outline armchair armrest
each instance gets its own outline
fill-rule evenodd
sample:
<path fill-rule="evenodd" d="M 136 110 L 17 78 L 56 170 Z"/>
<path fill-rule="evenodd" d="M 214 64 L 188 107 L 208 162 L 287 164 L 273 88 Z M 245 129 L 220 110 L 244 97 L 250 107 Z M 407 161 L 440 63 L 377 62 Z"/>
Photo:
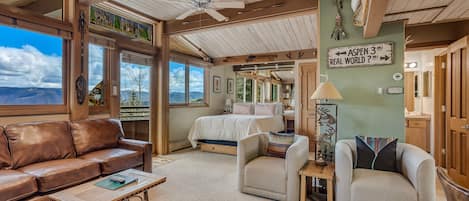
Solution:
<path fill-rule="evenodd" d="M 241 192 L 244 184 L 244 170 L 245 166 L 247 163 L 260 155 L 260 151 L 261 147 L 262 139 L 265 135 L 266 134 L 253 134 L 255 135 L 250 135 L 242 139 L 238 142 L 237 153 L 237 159 L 238 183 L 238 187 Z"/>
<path fill-rule="evenodd" d="M 287 178 L 287 201 L 299 200 L 300 198 L 299 193 L 300 189 L 299 172 L 302 167 L 307 163 L 309 156 L 309 142 L 308 138 L 304 136 L 296 135 L 295 138 L 295 142 L 287 149 L 285 160 L 286 164 Z"/>
<path fill-rule="evenodd" d="M 435 180 L 435 171 L 436 171 L 434 159 L 429 154 L 422 150 L 412 145 L 399 143 L 398 147 L 399 146 L 403 146 L 402 151 L 403 149 L 401 160 L 402 174 L 407 177 L 414 187 L 417 192 L 417 196 L 419 201 L 436 201 Z"/>
<path fill-rule="evenodd" d="M 120 140 L 119 138 L 118 144 L 119 148 L 142 152 L 143 154 L 143 164 L 144 162 L 143 170 L 146 172 L 152 172 L 152 145 L 150 142 L 135 140 L 121 138 Z"/>
<path fill-rule="evenodd" d="M 351 187 L 353 175 L 354 162 L 353 157 L 353 152 L 352 150 L 355 146 L 355 142 L 352 140 L 341 140 L 336 143 L 335 150 L 335 163 L 336 185 L 336 201 L 350 201 L 351 195 Z"/>

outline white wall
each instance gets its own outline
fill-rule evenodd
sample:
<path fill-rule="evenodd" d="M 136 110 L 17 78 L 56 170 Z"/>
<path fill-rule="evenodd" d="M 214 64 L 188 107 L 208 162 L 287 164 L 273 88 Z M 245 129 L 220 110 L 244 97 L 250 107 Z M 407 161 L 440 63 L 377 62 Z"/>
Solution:
<path fill-rule="evenodd" d="M 190 145 L 187 137 L 190 129 L 195 119 L 202 116 L 215 115 L 223 113 L 225 101 L 227 97 L 226 90 L 226 81 L 228 77 L 234 79 L 234 74 L 231 66 L 219 66 L 211 68 L 210 83 L 210 100 L 209 107 L 192 107 L 174 108 L 170 108 L 169 127 L 169 133 L 170 149 L 173 150 L 182 148 L 186 147 Z M 212 83 L 214 75 L 222 77 L 222 92 L 217 94 L 218 93 L 213 93 L 212 87 L 213 83 Z"/>

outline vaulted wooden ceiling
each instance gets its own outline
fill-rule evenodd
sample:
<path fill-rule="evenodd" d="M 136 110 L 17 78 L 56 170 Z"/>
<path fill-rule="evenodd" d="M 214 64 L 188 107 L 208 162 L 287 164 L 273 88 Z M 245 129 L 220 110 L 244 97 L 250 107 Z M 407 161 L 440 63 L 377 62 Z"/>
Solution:
<path fill-rule="evenodd" d="M 452 22 L 456 21 L 467 20 L 469 19 L 469 0 L 389 0 L 388 6 L 386 12 L 384 19 L 385 22 L 403 20 L 407 20 L 407 24 L 412 26 L 417 25 L 436 23 Z"/>

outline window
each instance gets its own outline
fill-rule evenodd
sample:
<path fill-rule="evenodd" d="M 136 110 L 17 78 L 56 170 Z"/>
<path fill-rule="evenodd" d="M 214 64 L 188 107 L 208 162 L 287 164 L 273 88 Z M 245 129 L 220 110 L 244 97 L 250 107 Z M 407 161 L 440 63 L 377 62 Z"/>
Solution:
<path fill-rule="evenodd" d="M 191 64 L 189 72 L 189 103 L 193 103 L 202 104 L 204 103 L 205 95 L 204 96 L 205 89 L 204 68 L 193 66 Z"/>
<path fill-rule="evenodd" d="M 89 72 L 88 84 L 89 96 L 89 106 L 93 107 L 100 106 L 105 106 L 105 95 L 106 91 L 105 84 L 105 56 L 104 58 L 105 53 L 105 49 L 104 47 L 92 44 L 89 44 L 89 58 L 88 62 Z"/>
<path fill-rule="evenodd" d="M 63 69 L 63 47 L 64 41 L 62 38 L 26 30 L 0 25 L 0 105 L 35 105 L 62 106 L 61 112 L 65 112 L 65 103 L 64 84 L 63 80 L 64 76 Z M 59 112 L 59 110 L 53 110 L 48 107 L 48 112 Z"/>
<path fill-rule="evenodd" d="M 237 77 L 236 82 L 236 101 L 239 102 L 253 102 L 253 80 L 248 78 L 242 77 Z"/>
<path fill-rule="evenodd" d="M 150 107 L 150 74 L 151 66 L 125 62 L 126 61 L 121 61 L 121 91 L 120 95 L 121 103 L 121 107 Z"/>
<path fill-rule="evenodd" d="M 186 64 L 179 62 L 171 61 L 170 64 L 169 90 L 170 102 L 171 105 L 203 105 L 208 103 L 207 98 L 207 89 L 205 85 L 207 77 L 207 72 L 205 68 L 190 64 Z"/>
<path fill-rule="evenodd" d="M 174 62 L 170 62 L 170 66 L 169 89 L 170 94 L 169 100 L 170 104 L 185 104 L 186 102 L 186 90 L 185 85 L 186 75 L 185 64 Z"/>
<path fill-rule="evenodd" d="M 278 91 L 279 93 L 279 85 L 275 84 L 272 84 L 271 93 L 271 98 L 272 102 L 278 102 L 279 100 Z"/>

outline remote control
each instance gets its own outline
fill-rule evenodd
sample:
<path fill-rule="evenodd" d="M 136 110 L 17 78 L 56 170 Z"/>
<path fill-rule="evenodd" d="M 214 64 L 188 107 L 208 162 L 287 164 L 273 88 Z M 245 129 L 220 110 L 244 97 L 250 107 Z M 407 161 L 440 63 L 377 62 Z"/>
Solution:
<path fill-rule="evenodd" d="M 121 177 L 115 176 L 110 176 L 110 180 L 114 182 L 120 183 L 122 183 L 120 184 L 125 183 L 125 179 Z"/>

